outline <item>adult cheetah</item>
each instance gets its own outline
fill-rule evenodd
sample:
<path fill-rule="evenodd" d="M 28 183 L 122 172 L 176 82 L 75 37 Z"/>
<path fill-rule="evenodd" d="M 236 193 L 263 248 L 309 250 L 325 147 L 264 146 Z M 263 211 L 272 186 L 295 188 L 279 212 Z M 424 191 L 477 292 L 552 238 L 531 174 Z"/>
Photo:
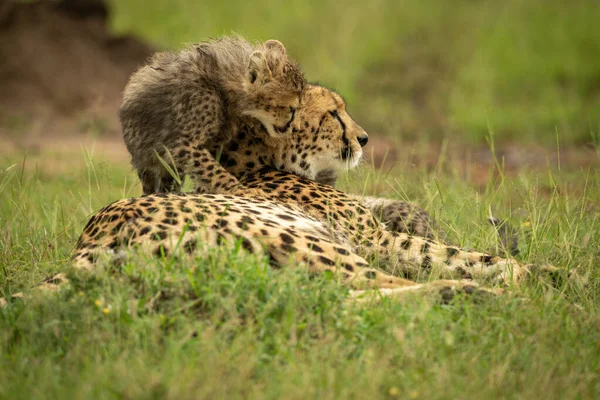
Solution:
<path fill-rule="evenodd" d="M 472 281 L 446 279 L 461 278 L 505 284 L 515 284 L 527 277 L 533 266 L 521 264 L 515 260 L 475 251 L 468 251 L 428 238 L 390 231 L 358 200 L 330 186 L 313 180 L 316 175 L 332 169 L 355 164 L 362 152 L 358 137 L 362 133 L 347 115 L 344 102 L 337 94 L 322 87 L 307 86 L 291 135 L 273 138 L 255 121 L 247 120 L 232 143 L 222 149 L 221 161 L 247 188 L 263 190 L 266 198 L 216 194 L 158 194 L 116 201 L 101 210 L 90 219 L 79 240 L 73 257 L 76 268 L 92 269 L 99 255 L 116 253 L 132 246 L 153 254 L 168 254 L 179 251 L 196 254 L 224 242 L 239 242 L 246 251 L 268 254 L 274 265 L 305 265 L 316 274 L 326 271 L 339 272 L 344 282 L 355 289 L 380 288 L 383 295 L 400 295 L 416 291 L 434 291 L 445 296 L 460 291 L 470 292 L 482 290 Z M 433 272 L 445 279 L 422 284 L 408 279 L 420 274 Z M 376 259 L 378 268 L 370 265 Z"/>

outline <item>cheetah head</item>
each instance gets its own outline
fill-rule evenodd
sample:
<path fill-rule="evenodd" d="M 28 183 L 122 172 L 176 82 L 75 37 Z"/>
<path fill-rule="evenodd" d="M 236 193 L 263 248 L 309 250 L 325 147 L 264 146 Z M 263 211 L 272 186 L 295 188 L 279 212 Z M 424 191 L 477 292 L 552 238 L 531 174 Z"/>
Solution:
<path fill-rule="evenodd" d="M 287 132 L 294 119 L 304 85 L 304 78 L 298 65 L 288 59 L 286 50 L 282 43 L 276 40 L 269 40 L 263 44 L 262 49 L 254 51 L 251 55 L 246 71 L 244 110 L 241 114 L 255 118 L 264 126 L 270 136 L 277 136 Z"/>
<path fill-rule="evenodd" d="M 306 178 L 330 185 L 334 185 L 337 171 L 357 166 L 363 154 L 362 147 L 368 142 L 368 135 L 347 113 L 345 103 L 339 95 L 329 89 L 315 85 L 306 85 L 301 96 L 301 100 L 293 120 L 286 129 L 285 134 L 272 136 L 260 122 L 253 118 L 242 118 L 240 126 L 235 138 L 218 151 L 221 164 L 230 172 L 239 177 L 246 174 L 252 174 L 265 167 L 293 173 Z"/>
<path fill-rule="evenodd" d="M 336 93 L 326 88 L 315 85 L 307 85 L 302 93 L 301 102 L 294 119 L 288 128 L 288 134 L 265 140 L 278 148 L 275 152 L 275 164 L 278 170 L 285 170 L 307 178 L 327 183 L 326 176 L 331 176 L 330 171 L 353 168 L 357 166 L 363 154 L 362 147 L 366 145 L 368 140 L 368 135 L 348 114 L 344 100 Z"/>

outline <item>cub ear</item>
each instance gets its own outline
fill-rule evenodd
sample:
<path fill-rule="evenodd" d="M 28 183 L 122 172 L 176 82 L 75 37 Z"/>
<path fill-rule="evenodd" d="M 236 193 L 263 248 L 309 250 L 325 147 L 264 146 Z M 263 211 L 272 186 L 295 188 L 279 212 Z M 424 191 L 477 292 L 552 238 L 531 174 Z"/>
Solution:
<path fill-rule="evenodd" d="M 264 43 L 264 47 L 269 51 L 272 52 L 276 52 L 280 54 L 285 57 L 287 54 L 286 50 L 282 43 L 280 41 L 272 39 L 273 40 L 269 40 Z"/>
<path fill-rule="evenodd" d="M 271 71 L 278 73 L 282 73 L 284 65 L 287 60 L 287 52 L 284 46 L 280 41 L 276 40 L 269 40 L 264 43 L 265 52 Z"/>
<path fill-rule="evenodd" d="M 250 57 L 249 63 L 246 72 L 246 76 L 250 83 L 254 83 L 258 80 L 263 81 L 270 79 L 271 75 L 271 71 L 269 68 L 266 56 L 263 52 L 257 50 L 252 53 Z"/>

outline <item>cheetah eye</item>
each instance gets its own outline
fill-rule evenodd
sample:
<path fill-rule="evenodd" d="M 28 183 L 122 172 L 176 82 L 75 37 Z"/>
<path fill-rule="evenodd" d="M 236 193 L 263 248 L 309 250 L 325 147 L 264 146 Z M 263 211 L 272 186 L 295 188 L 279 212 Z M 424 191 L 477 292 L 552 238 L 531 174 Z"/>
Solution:
<path fill-rule="evenodd" d="M 291 107 L 290 105 L 289 110 L 290 111 L 288 112 L 293 113 L 296 111 L 296 107 Z"/>

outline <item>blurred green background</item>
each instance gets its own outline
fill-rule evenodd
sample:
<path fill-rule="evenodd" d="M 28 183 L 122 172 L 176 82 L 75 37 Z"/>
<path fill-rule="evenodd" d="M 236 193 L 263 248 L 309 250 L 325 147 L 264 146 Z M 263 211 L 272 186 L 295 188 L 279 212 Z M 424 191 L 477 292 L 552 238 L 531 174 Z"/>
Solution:
<path fill-rule="evenodd" d="M 338 90 L 348 101 L 352 113 L 369 132 L 408 139 L 423 138 L 461 138 L 469 142 L 481 143 L 492 132 L 497 142 L 506 140 L 551 145 L 559 141 L 569 144 L 598 143 L 600 125 L 600 0 L 513 0 L 497 1 L 475 0 L 432 0 L 418 1 L 377 0 L 363 1 L 352 0 L 224 1 L 164 0 L 149 2 L 142 0 L 111 0 L 111 29 L 117 33 L 135 33 L 160 48 L 177 48 L 183 43 L 235 32 L 251 40 L 279 39 L 285 44 L 290 54 L 302 64 L 308 79 Z"/>

